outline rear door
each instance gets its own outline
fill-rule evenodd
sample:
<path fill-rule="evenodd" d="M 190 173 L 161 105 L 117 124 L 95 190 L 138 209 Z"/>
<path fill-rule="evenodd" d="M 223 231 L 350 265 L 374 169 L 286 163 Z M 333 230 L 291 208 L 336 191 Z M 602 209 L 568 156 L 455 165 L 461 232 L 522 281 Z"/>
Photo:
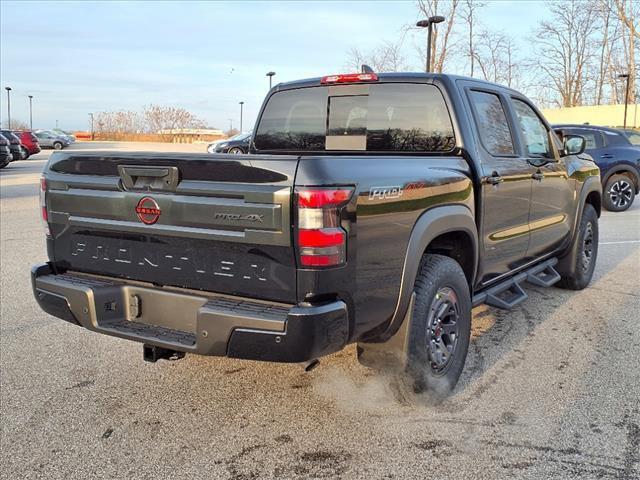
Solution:
<path fill-rule="evenodd" d="M 60 153 L 53 155 L 46 171 L 48 216 L 52 239 L 49 249 L 51 260 L 66 269 L 187 288 L 287 302 L 295 301 L 296 276 L 295 261 L 291 239 L 291 193 L 297 161 L 296 157 L 184 155 L 140 153 Z"/>
<path fill-rule="evenodd" d="M 472 87 L 466 89 L 467 98 L 471 105 L 479 139 L 479 148 L 478 153 L 481 157 L 482 169 L 482 195 L 483 203 L 482 234 L 483 250 L 479 277 L 482 283 L 486 283 L 499 276 L 519 266 L 526 255 L 529 241 L 529 213 L 531 194 L 533 167 L 517 154 L 516 137 L 507 106 L 508 99 L 498 90 L 484 87 L 480 89 Z"/>

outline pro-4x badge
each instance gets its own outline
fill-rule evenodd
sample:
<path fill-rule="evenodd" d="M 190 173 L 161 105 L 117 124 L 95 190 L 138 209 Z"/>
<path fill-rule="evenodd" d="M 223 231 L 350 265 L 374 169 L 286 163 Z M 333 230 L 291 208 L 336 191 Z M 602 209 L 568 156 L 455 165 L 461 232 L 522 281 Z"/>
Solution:
<path fill-rule="evenodd" d="M 226 213 L 215 213 L 214 218 L 223 220 L 232 221 L 239 221 L 256 222 L 263 223 L 263 219 L 264 215 L 260 214 L 246 214 L 246 215 Z"/>
<path fill-rule="evenodd" d="M 135 208 L 136 213 L 140 221 L 148 225 L 153 224 L 157 222 L 161 214 L 161 210 L 159 206 L 155 200 L 151 197 L 147 197 L 140 198 L 140 200 Z"/>

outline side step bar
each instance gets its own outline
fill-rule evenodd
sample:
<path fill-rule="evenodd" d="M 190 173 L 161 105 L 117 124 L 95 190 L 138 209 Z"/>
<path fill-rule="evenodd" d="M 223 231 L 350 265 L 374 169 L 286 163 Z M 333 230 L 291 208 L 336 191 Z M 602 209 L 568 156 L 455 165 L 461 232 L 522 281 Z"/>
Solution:
<path fill-rule="evenodd" d="M 473 307 L 485 304 L 498 308 L 507 310 L 514 307 L 529 297 L 520 284 L 525 281 L 533 285 L 544 287 L 549 287 L 560 281 L 560 276 L 554 268 L 558 261 L 555 257 L 545 261 L 519 273 L 477 294 L 473 298 Z"/>

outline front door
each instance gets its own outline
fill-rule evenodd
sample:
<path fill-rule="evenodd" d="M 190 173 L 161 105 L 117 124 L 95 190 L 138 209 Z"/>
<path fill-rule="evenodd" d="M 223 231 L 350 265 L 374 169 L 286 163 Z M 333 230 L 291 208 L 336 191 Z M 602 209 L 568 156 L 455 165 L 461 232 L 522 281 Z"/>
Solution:
<path fill-rule="evenodd" d="M 568 177 L 566 160 L 570 157 L 560 158 L 557 148 L 552 143 L 552 137 L 548 128 L 534 109 L 525 99 L 512 97 L 512 103 L 522 150 L 522 156 L 534 169 L 529 221 L 530 233 L 529 247 L 527 251 L 527 258 L 532 259 L 554 251 L 565 246 L 569 239 L 573 224 L 575 199 L 575 184 Z"/>
<path fill-rule="evenodd" d="M 507 111 L 506 104 L 508 99 L 497 90 L 469 88 L 467 92 L 480 138 L 478 154 L 481 155 L 482 199 L 483 206 L 481 231 L 482 235 L 483 253 L 478 277 L 483 285 L 520 266 L 525 258 L 529 242 L 529 216 L 533 168 L 527 161 L 518 155 L 514 140 L 515 136 Z"/>

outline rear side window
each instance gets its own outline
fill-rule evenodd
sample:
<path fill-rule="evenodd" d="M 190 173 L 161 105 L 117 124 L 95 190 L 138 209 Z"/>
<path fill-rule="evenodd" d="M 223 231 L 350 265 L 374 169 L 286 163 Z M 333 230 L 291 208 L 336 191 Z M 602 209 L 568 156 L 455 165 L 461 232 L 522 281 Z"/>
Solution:
<path fill-rule="evenodd" d="M 437 152 L 449 152 L 456 146 L 452 123 L 442 95 L 434 85 L 390 83 L 384 84 L 361 85 L 354 89 L 347 86 L 315 87 L 279 92 L 271 97 L 264 111 L 256 132 L 255 145 L 258 150 L 354 151 Z"/>
<path fill-rule="evenodd" d="M 513 141 L 505 112 L 499 97 L 495 94 L 486 92 L 471 90 L 471 99 L 475 109 L 477 122 L 481 140 L 488 152 L 495 156 L 506 155 L 514 155 L 514 150 Z"/>

